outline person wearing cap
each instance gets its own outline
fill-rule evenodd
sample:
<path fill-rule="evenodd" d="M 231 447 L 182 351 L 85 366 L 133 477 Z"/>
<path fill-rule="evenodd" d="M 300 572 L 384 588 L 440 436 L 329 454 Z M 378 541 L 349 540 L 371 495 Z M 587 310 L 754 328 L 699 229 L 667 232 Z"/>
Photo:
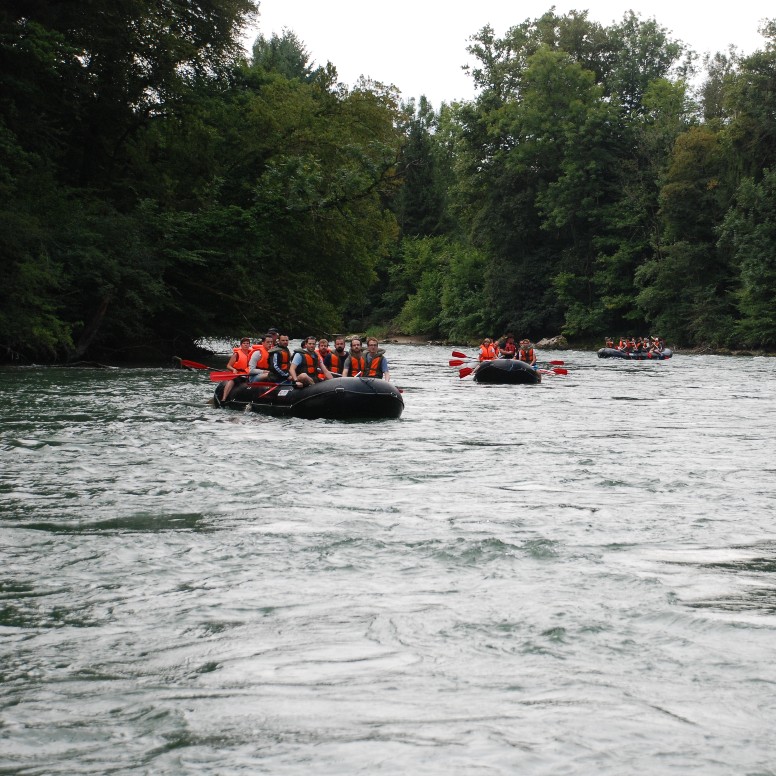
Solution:
<path fill-rule="evenodd" d="M 530 340 L 526 339 L 522 339 L 520 343 L 520 348 L 518 352 L 518 359 L 525 362 L 534 369 L 536 369 L 536 357 L 534 349 L 531 345 Z"/>

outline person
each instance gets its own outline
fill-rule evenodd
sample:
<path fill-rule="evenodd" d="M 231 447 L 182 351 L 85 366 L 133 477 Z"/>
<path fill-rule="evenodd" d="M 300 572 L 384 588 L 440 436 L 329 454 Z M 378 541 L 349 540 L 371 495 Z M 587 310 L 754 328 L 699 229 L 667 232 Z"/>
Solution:
<path fill-rule="evenodd" d="M 341 376 L 343 371 L 344 366 L 347 355 L 345 348 L 345 341 L 344 337 L 335 337 L 334 349 L 329 351 L 324 358 L 324 363 L 334 376 Z"/>
<path fill-rule="evenodd" d="M 327 338 L 322 337 L 318 341 L 316 348 L 316 353 L 325 361 L 326 357 L 330 354 L 329 342 Z"/>
<path fill-rule="evenodd" d="M 240 375 L 248 373 L 250 357 L 252 353 L 252 346 L 250 336 L 241 338 L 239 347 L 233 349 L 233 353 L 226 366 L 227 370 Z M 245 380 L 241 377 L 226 381 L 224 386 L 221 399 L 222 404 L 226 402 L 235 382 L 242 382 Z"/>
<path fill-rule="evenodd" d="M 493 360 L 496 358 L 496 353 L 492 343 L 491 339 L 486 337 L 481 344 L 479 354 L 479 362 Z"/>
<path fill-rule="evenodd" d="M 332 375 L 316 350 L 316 337 L 308 336 L 302 342 L 303 348 L 295 350 L 289 369 L 290 378 L 294 382 L 295 386 L 301 388 L 309 386 L 326 379 L 331 379 Z"/>
<path fill-rule="evenodd" d="M 383 350 L 379 348 L 378 340 L 374 337 L 367 338 L 367 351 L 365 358 L 364 376 L 374 378 L 383 379 L 390 382 L 390 373 L 388 363 Z"/>
<path fill-rule="evenodd" d="M 610 349 L 614 349 L 614 342 L 612 338 L 608 336 L 605 339 L 605 347 Z"/>
<path fill-rule="evenodd" d="M 351 376 L 356 377 L 362 375 L 365 370 L 365 360 L 361 340 L 357 337 L 353 337 L 351 341 L 349 353 L 345 361 L 342 373 L 343 377 Z"/>
<path fill-rule="evenodd" d="M 273 327 L 269 329 L 268 328 L 267 333 L 271 335 L 273 340 L 272 347 L 276 347 L 278 342 L 279 336 L 279 330 Z"/>
<path fill-rule="evenodd" d="M 267 333 L 264 337 L 259 345 L 255 346 L 249 361 L 249 383 L 265 381 L 269 375 L 269 353 L 272 349 L 274 344 L 272 335 Z"/>
<path fill-rule="evenodd" d="M 536 369 L 536 357 L 534 349 L 531 345 L 530 340 L 526 339 L 522 339 L 520 343 L 520 348 L 518 352 L 518 359 L 525 362 L 534 369 Z"/>
<path fill-rule="evenodd" d="M 290 375 L 289 371 L 291 360 L 291 354 L 288 347 L 289 339 L 287 334 L 282 333 L 278 335 L 276 346 L 269 351 L 268 372 L 268 380 L 280 383 L 290 380 Z"/>
<path fill-rule="evenodd" d="M 511 333 L 507 333 L 498 344 L 499 353 L 501 358 L 512 359 L 515 357 L 517 349 L 515 343 L 514 335 Z"/>

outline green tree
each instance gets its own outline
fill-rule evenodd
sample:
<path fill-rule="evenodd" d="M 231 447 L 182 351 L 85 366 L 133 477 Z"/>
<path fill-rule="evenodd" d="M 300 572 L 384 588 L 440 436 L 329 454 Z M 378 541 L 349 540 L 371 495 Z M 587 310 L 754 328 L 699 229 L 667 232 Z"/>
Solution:
<path fill-rule="evenodd" d="M 742 344 L 752 347 L 776 347 L 776 234 L 776 173 L 767 169 L 759 183 L 750 178 L 743 179 L 736 194 L 734 204 L 726 214 L 720 230 L 720 243 L 722 248 L 730 251 L 734 262 L 739 268 L 740 286 L 736 293 L 740 317 L 736 325 L 736 332 Z"/>

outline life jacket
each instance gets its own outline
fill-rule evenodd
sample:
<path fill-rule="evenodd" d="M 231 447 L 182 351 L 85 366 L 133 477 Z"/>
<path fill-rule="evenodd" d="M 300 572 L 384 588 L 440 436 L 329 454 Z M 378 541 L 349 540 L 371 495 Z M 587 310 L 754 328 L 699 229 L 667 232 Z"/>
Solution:
<path fill-rule="evenodd" d="M 351 377 L 359 374 L 363 375 L 365 371 L 366 367 L 365 357 L 363 355 L 360 357 L 352 355 L 352 350 L 349 356 L 350 361 L 349 370 L 349 374 Z"/>
<path fill-rule="evenodd" d="M 277 346 L 269 351 L 268 356 L 268 369 L 272 378 L 281 381 L 287 379 L 287 375 L 291 359 L 290 350 L 286 347 Z M 277 354 L 278 368 L 275 367 L 275 356 Z M 278 371 L 278 369 L 282 370 L 285 374 Z"/>
<path fill-rule="evenodd" d="M 487 346 L 483 344 L 480 347 L 479 361 L 494 360 L 496 357 L 496 352 L 494 347 L 492 344 Z"/>
<path fill-rule="evenodd" d="M 262 343 L 254 348 L 254 353 L 258 351 L 262 352 L 256 363 L 256 368 L 263 370 L 267 370 L 269 367 L 269 352 Z"/>
<path fill-rule="evenodd" d="M 330 350 L 326 357 L 324 358 L 324 362 L 329 370 L 334 374 L 342 374 L 347 353 L 340 354 L 336 350 Z"/>
<path fill-rule="evenodd" d="M 311 354 L 307 349 L 296 349 L 294 352 L 295 355 L 301 355 L 302 359 L 302 363 L 300 367 L 297 367 L 297 374 L 302 373 L 308 374 L 314 381 L 318 382 L 323 376 L 319 374 L 318 367 L 318 353 Z"/>
<path fill-rule="evenodd" d="M 236 358 L 232 366 L 235 370 L 243 372 L 247 372 L 250 358 L 252 351 L 247 354 L 239 347 L 233 349 Z"/>
<path fill-rule="evenodd" d="M 506 342 L 504 346 L 500 351 L 503 357 L 510 358 L 514 358 L 517 349 L 514 342 L 510 343 Z"/>
<path fill-rule="evenodd" d="M 518 359 L 527 363 L 530 364 L 534 361 L 535 357 L 533 348 L 529 348 L 527 351 L 521 348 L 518 355 Z"/>
<path fill-rule="evenodd" d="M 384 350 L 378 349 L 374 355 L 367 351 L 365 358 L 364 376 L 372 378 L 377 378 L 382 379 L 384 373 L 383 366 L 384 359 L 383 358 Z"/>

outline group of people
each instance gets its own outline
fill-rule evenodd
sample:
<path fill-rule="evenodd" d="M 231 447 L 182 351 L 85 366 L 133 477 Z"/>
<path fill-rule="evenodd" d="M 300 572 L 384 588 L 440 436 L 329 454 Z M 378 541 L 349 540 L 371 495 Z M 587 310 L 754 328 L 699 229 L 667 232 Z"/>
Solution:
<path fill-rule="evenodd" d="M 300 347 L 291 351 L 289 344 L 289 335 L 271 327 L 258 343 L 253 344 L 250 337 L 243 337 L 227 363 L 226 369 L 236 374 L 238 378 L 228 381 L 224 387 L 222 402 L 226 401 L 235 382 L 241 382 L 247 379 L 249 383 L 263 382 L 288 383 L 297 388 L 303 388 L 324 380 L 340 377 L 368 377 L 391 380 L 388 362 L 376 338 L 368 336 L 365 351 L 360 337 L 351 337 L 350 350 L 346 351 L 346 341 L 344 337 L 335 337 L 334 348 L 330 349 L 328 339 L 309 335 L 301 341 Z"/>
<path fill-rule="evenodd" d="M 507 333 L 499 340 L 485 338 L 480 346 L 479 357 L 480 362 L 499 358 L 512 359 L 516 358 L 527 363 L 532 367 L 536 369 L 536 355 L 532 344 L 528 338 L 520 339 L 519 346 L 515 341 L 513 333 Z"/>
<path fill-rule="evenodd" d="M 656 353 L 662 353 L 665 348 L 665 340 L 661 337 L 648 336 L 650 337 L 620 337 L 618 344 L 616 345 L 611 337 L 605 337 L 605 347 L 626 352 L 641 353 L 639 352 Z"/>

